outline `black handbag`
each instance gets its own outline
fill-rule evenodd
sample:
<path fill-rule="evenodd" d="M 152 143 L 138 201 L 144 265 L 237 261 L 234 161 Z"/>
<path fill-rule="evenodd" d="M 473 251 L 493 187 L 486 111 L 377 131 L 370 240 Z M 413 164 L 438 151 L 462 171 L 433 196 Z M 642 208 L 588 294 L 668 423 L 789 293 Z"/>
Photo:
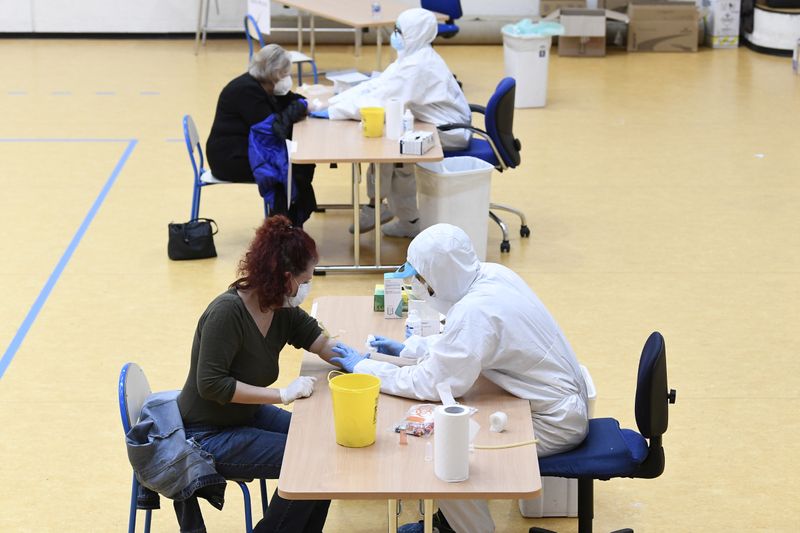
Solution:
<path fill-rule="evenodd" d="M 184 223 L 168 223 L 168 257 L 173 260 L 185 260 L 217 257 L 213 236 L 218 232 L 217 223 L 213 219 L 200 218 Z"/>

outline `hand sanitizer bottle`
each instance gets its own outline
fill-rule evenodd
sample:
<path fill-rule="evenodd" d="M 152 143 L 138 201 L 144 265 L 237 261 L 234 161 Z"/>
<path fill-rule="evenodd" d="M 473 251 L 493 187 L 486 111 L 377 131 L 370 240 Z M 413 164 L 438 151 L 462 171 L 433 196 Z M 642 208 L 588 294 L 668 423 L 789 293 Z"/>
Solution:
<path fill-rule="evenodd" d="M 414 117 L 410 110 L 406 109 L 403 116 L 403 132 L 405 133 L 411 131 L 413 131 L 414 127 Z"/>

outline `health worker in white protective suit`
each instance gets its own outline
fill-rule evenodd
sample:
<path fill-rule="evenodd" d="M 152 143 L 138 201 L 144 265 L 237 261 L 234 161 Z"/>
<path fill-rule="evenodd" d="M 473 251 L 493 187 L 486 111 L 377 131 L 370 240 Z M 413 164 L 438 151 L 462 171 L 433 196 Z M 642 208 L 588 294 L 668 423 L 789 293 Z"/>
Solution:
<path fill-rule="evenodd" d="M 385 106 L 390 98 L 398 98 L 417 120 L 437 125 L 452 123 L 468 124 L 472 121 L 469 105 L 456 80 L 444 61 L 431 45 L 437 34 L 437 22 L 433 12 L 416 7 L 400 13 L 390 42 L 397 51 L 397 59 L 377 77 L 362 83 L 330 99 L 326 115 L 333 120 L 350 119 L 361 120 L 359 108 L 374 105 Z M 416 198 L 416 185 L 413 164 L 396 165 L 391 163 L 380 165 L 380 196 L 388 198 L 389 208 L 381 211 L 384 235 L 395 237 L 414 237 L 419 231 L 419 215 Z M 374 199 L 374 175 L 369 172 L 367 189 L 371 207 L 362 208 L 359 215 L 359 226 L 361 232 L 373 230 L 375 224 Z M 438 133 L 444 150 L 467 148 L 471 134 L 468 130 L 460 129 Z M 397 220 L 385 224 L 395 215 Z"/>
<path fill-rule="evenodd" d="M 455 398 L 464 395 L 481 375 L 515 396 L 529 400 L 539 457 L 570 450 L 582 442 L 588 430 L 587 388 L 575 354 L 557 323 L 536 295 L 516 273 L 502 265 L 480 262 L 466 233 L 458 227 L 447 224 L 437 224 L 421 232 L 409 245 L 404 273 L 409 274 L 414 295 L 446 315 L 444 330 L 439 334 L 423 337 L 412 336 L 403 343 L 379 337 L 372 344 L 382 353 L 418 358 L 418 364 L 402 367 L 370 359 L 345 346 L 334 349 L 341 357 L 331 359 L 350 372 L 371 374 L 381 378 L 381 392 L 428 401 L 439 401 L 436 384 L 449 383 Z M 459 533 L 483 533 L 495 531 L 486 500 L 439 500 L 439 507 L 451 529 Z M 408 524 L 403 531 L 415 531 L 420 524 Z M 441 530 L 448 531 L 446 524 Z"/>

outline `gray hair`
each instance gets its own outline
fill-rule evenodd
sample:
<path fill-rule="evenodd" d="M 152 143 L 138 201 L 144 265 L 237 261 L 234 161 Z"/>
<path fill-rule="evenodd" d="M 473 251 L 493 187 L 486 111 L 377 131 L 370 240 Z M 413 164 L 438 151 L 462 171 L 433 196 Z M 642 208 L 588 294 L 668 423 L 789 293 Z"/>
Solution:
<path fill-rule="evenodd" d="M 280 46 L 276 44 L 269 44 L 254 54 L 251 60 L 248 73 L 261 83 L 268 83 L 273 85 L 290 71 L 291 63 L 288 53 Z"/>

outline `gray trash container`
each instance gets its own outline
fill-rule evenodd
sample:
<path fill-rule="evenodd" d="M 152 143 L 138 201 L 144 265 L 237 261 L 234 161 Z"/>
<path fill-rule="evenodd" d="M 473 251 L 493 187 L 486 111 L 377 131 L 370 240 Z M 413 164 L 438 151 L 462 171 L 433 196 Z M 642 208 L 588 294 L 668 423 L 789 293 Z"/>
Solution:
<path fill-rule="evenodd" d="M 476 157 L 460 156 L 447 158 L 440 162 L 430 163 L 418 163 L 416 171 L 418 202 L 422 229 L 437 223 L 450 223 L 463 229 L 471 239 L 479 259 L 485 261 L 487 248 L 491 176 L 494 166 Z"/>

